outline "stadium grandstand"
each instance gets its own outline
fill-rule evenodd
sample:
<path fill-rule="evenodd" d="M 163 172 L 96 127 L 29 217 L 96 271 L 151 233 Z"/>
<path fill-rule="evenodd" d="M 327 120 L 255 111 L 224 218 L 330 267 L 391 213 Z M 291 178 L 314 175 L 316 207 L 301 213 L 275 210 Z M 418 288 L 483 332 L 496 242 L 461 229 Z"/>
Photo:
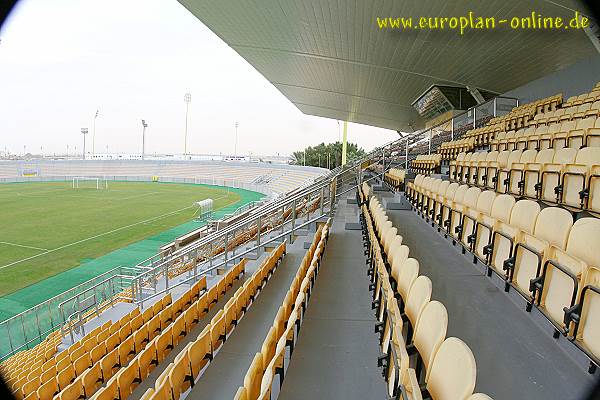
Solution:
<path fill-rule="evenodd" d="M 346 133 L 341 166 L 332 169 L 260 162 L 175 160 L 9 160 L 0 162 L 0 195 L 3 185 L 68 182 L 91 180 L 92 189 L 127 182 L 194 184 L 264 193 L 257 201 L 227 203 L 235 212 L 220 214 L 154 247 L 151 255 L 130 265 L 118 265 L 0 323 L 0 370 L 13 397 L 20 400 L 197 400 L 396 399 L 409 400 L 594 399 L 600 376 L 600 60 L 600 30 L 591 8 L 573 0 L 537 1 L 309 1 L 246 2 L 215 0 L 178 0 L 184 8 L 234 50 L 305 114 L 389 129 L 398 132 L 396 139 L 346 160 Z M 464 31 L 423 26 L 408 30 L 382 24 L 408 17 L 437 16 L 458 27 L 466 15 Z M 516 18 L 515 26 L 487 30 L 469 26 L 472 15 L 511 21 Z M 536 14 L 575 22 L 564 30 L 536 27 Z"/>

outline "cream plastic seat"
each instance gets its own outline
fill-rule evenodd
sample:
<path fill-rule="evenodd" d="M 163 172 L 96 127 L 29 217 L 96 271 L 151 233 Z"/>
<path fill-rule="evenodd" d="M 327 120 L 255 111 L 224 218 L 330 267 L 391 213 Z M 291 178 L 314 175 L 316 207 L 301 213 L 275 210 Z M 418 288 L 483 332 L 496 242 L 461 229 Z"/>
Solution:
<path fill-rule="evenodd" d="M 586 147 L 578 151 L 574 164 L 569 163 L 565 165 L 562 173 L 560 186 L 561 192 L 560 200 L 561 204 L 577 209 L 584 209 L 586 206 L 586 200 L 589 195 L 588 187 L 588 183 L 591 177 L 594 166 L 600 165 L 600 147 Z"/>
<path fill-rule="evenodd" d="M 486 171 L 487 179 L 485 184 L 485 188 L 495 190 L 498 185 L 498 176 L 500 170 L 505 168 L 507 164 L 511 152 L 506 150 L 499 152 L 496 161 L 489 163 Z"/>
<path fill-rule="evenodd" d="M 535 163 L 537 155 L 537 150 L 526 150 L 521 154 L 520 161 L 512 163 L 509 171 L 508 178 L 509 179 L 508 186 L 508 193 L 520 196 L 523 192 L 524 186 L 523 178 L 524 180 L 524 172 L 528 167 L 529 163 Z"/>
<path fill-rule="evenodd" d="M 512 150 L 507 160 L 505 167 L 499 169 L 498 174 L 497 184 L 495 190 L 499 193 L 508 193 L 508 189 L 510 184 L 510 174 L 512 169 L 512 165 L 519 162 L 521 158 L 523 151 L 521 150 Z"/>
<path fill-rule="evenodd" d="M 540 211 L 536 221 L 534 230 L 532 235 L 523 232 L 513 252 L 513 256 L 510 262 L 512 271 L 511 276 L 511 284 L 531 303 L 532 299 L 530 291 L 531 281 L 540 275 L 547 250 L 550 245 L 563 249 L 566 247 L 567 241 L 573 222 L 572 216 L 567 210 L 556 207 L 549 207 Z"/>
<path fill-rule="evenodd" d="M 584 146 L 586 142 L 586 138 L 588 135 L 588 131 L 593 128 L 596 121 L 596 117 L 587 117 L 589 118 L 584 118 L 577 121 L 575 128 L 569 131 L 567 141 L 567 147 L 578 149 Z M 583 114 L 590 109 L 591 104 L 588 103 L 587 110 L 584 111 Z"/>
<path fill-rule="evenodd" d="M 527 163 L 524 167 L 521 182 L 522 180 L 522 195 L 529 198 L 538 198 L 538 193 L 541 176 L 541 172 L 545 166 L 545 164 L 552 163 L 554 156 L 554 149 L 545 149 L 537 152 L 536 157 L 534 162 Z"/>
<path fill-rule="evenodd" d="M 594 165 L 590 168 L 590 172 L 587 191 L 587 200 L 586 209 L 591 213 L 597 216 L 600 216 L 600 165 Z"/>
<path fill-rule="evenodd" d="M 442 181 L 439 185 L 436 193 L 431 196 L 429 208 L 428 215 L 435 220 L 435 217 L 439 211 L 441 202 L 443 202 L 444 197 L 450 185 L 450 181 Z"/>
<path fill-rule="evenodd" d="M 424 308 L 417 322 L 414 332 L 414 338 L 413 343 L 419 354 L 419 359 L 423 366 L 425 371 L 424 382 L 428 381 L 433 360 L 438 350 L 445 338 L 447 330 L 448 316 L 445 306 L 440 301 L 430 301 Z"/>
<path fill-rule="evenodd" d="M 438 205 L 438 209 L 436 212 L 436 220 L 438 225 L 442 226 L 445 220 L 444 216 L 444 212 L 448 210 L 451 206 L 451 202 L 453 201 L 455 194 L 460 184 L 453 182 L 448 187 L 445 194 L 444 194 L 442 199 Z"/>
<path fill-rule="evenodd" d="M 475 184 L 479 187 L 486 187 L 487 179 L 487 174 L 488 166 L 497 161 L 499 153 L 498 151 L 490 151 L 486 156 L 485 160 L 480 160 L 478 164 L 477 171 L 477 178 Z"/>
<path fill-rule="evenodd" d="M 557 203 L 557 194 L 554 190 L 558 187 L 560 183 L 562 173 L 566 164 L 574 162 L 577 154 L 577 149 L 564 148 L 562 149 L 556 150 L 553 158 L 553 162 L 545 164 L 542 171 L 540 181 L 540 193 L 539 198 L 544 201 L 550 203 Z"/>
<path fill-rule="evenodd" d="M 469 185 L 460 185 L 456 190 L 452 199 L 448 198 L 446 203 L 444 204 L 443 217 L 443 221 L 444 227 L 447 233 L 454 232 L 454 226 L 457 226 L 460 221 L 454 224 L 453 217 L 453 210 L 462 207 L 463 200 L 466 193 L 469 188 Z"/>
<path fill-rule="evenodd" d="M 550 246 L 546 255 L 546 261 L 542 270 L 542 275 L 536 279 L 534 288 L 538 295 L 538 307 L 555 325 L 560 331 L 566 328 L 564 322 L 564 309 L 572 307 L 578 302 L 581 289 L 581 277 L 587 272 L 588 266 L 600 266 L 600 254 L 598 250 L 600 246 L 600 220 L 595 218 L 582 218 L 575 222 L 569 234 L 567 245 L 564 250 L 555 246 Z"/>
<path fill-rule="evenodd" d="M 465 193 L 461 203 L 459 204 L 455 202 L 452 212 L 452 224 L 450 234 L 459 242 L 463 236 L 464 231 L 464 216 L 468 213 L 469 209 L 475 209 L 476 207 L 478 198 L 481 193 L 481 189 L 476 187 L 470 187 Z"/>
<path fill-rule="evenodd" d="M 600 268 L 595 266 L 590 266 L 583 277 L 581 295 L 577 306 L 567 311 L 566 318 L 574 323 L 570 328 L 571 335 L 576 345 L 580 348 L 598 365 L 600 358 L 600 342 L 598 338 L 600 334 Z M 573 318 L 576 314 L 578 318 Z"/>
<path fill-rule="evenodd" d="M 585 145 L 588 147 L 600 147 L 600 101 L 593 104 L 597 104 L 598 110 L 597 114 L 598 116 L 595 122 L 594 127 L 587 130 L 585 141 Z"/>
<path fill-rule="evenodd" d="M 433 360 L 429 376 L 426 387 L 432 399 L 439 400 L 448 400 L 465 399 L 473 393 L 476 381 L 476 365 L 474 357 L 469 347 L 461 340 L 454 337 L 450 337 L 445 340 L 439 348 Z"/>
<path fill-rule="evenodd" d="M 469 207 L 464 214 L 462 227 L 463 233 L 461 240 L 464 247 L 472 252 L 475 241 L 475 228 L 482 215 L 490 215 L 496 196 L 496 192 L 489 190 L 480 193 L 479 197 L 478 195 L 476 207 L 473 209 Z"/>
<path fill-rule="evenodd" d="M 510 265 L 510 260 L 506 265 L 505 262 L 513 256 L 513 250 L 515 245 L 523 234 L 532 235 L 534 230 L 536 221 L 540 211 L 540 207 L 537 202 L 529 200 L 522 200 L 515 203 L 510 212 L 510 219 L 508 222 L 500 220 L 495 223 L 491 245 L 489 249 L 489 266 L 502 276 L 504 276 L 507 281 L 505 289 L 508 291 L 509 287 L 508 282 L 512 279 Z"/>
<path fill-rule="evenodd" d="M 409 323 L 407 329 L 408 340 L 410 340 L 412 336 L 412 332 L 426 304 L 430 302 L 432 290 L 432 282 L 428 277 L 421 275 L 415 279 L 409 291 L 409 295 L 404 310 Z"/>
<path fill-rule="evenodd" d="M 498 224 L 500 222 L 508 223 L 511 211 L 515 203 L 514 197 L 506 194 L 502 194 L 495 197 L 491 209 L 489 213 L 480 215 L 477 220 L 477 226 L 473 246 L 473 250 L 476 256 L 485 263 L 489 264 L 488 254 L 491 250 L 486 248 L 491 242 L 493 238 L 492 235 Z"/>
<path fill-rule="evenodd" d="M 402 267 L 399 272 L 396 287 L 395 289 L 400 296 L 404 305 L 407 301 L 410 289 L 417 278 L 419 274 L 419 263 L 416 259 L 412 258 L 407 258 L 402 265 Z"/>

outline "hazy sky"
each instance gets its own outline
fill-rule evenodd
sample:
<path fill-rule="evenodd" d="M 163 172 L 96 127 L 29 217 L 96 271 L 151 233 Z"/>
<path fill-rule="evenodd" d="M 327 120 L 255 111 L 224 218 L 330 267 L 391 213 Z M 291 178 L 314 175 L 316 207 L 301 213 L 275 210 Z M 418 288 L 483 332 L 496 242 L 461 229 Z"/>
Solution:
<path fill-rule="evenodd" d="M 192 95 L 188 144 L 188 151 L 196 153 L 234 153 L 234 121 L 239 120 L 238 153 L 271 154 L 288 154 L 306 145 L 338 140 L 338 123 L 334 120 L 304 115 L 252 67 L 175 0 L 114 0 L 92 1 L 70 0 L 21 0 L 0 31 L 0 149 L 20 154 L 25 144 L 28 152 L 39 152 L 42 145 L 44 153 L 65 152 L 67 146 L 81 150 L 81 127 L 92 129 L 93 116 L 98 108 L 101 113 L 96 123 L 95 152 L 105 152 L 108 144 L 110 152 L 139 152 L 141 147 L 141 119 L 145 118 L 150 124 L 146 138 L 147 153 L 183 153 L 185 114 L 184 94 L 189 91 Z M 397 138 L 396 132 L 350 123 L 348 138 L 367 149 Z"/>

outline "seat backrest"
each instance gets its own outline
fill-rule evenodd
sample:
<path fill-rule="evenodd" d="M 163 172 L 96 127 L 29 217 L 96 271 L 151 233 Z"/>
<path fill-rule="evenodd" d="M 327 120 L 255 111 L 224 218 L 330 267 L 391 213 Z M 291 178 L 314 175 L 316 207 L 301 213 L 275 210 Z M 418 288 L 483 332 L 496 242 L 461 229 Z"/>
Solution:
<path fill-rule="evenodd" d="M 552 163 L 553 161 L 555 150 L 553 149 L 544 149 L 537 152 L 535 160 L 536 163 L 541 163 L 539 164 L 548 163 Z"/>
<path fill-rule="evenodd" d="M 511 211 L 515 203 L 515 200 L 513 196 L 506 194 L 501 194 L 496 197 L 492 206 L 491 212 L 491 216 L 497 220 L 507 223 L 510 218 Z"/>
<path fill-rule="evenodd" d="M 407 300 L 410 288 L 418 276 L 419 272 L 419 263 L 416 259 L 412 258 L 407 258 L 403 264 L 398 275 L 397 288 L 398 293 L 400 294 L 404 302 Z"/>
<path fill-rule="evenodd" d="M 437 193 L 443 195 L 445 194 L 447 190 L 450 185 L 450 182 L 448 181 L 442 181 L 438 187 L 437 189 Z"/>
<path fill-rule="evenodd" d="M 546 134 L 548 131 L 548 126 L 544 125 L 542 126 L 538 126 L 535 133 L 538 135 Z"/>
<path fill-rule="evenodd" d="M 566 246 L 569 233 L 573 224 L 573 219 L 571 213 L 564 209 L 557 207 L 549 207 L 544 209 L 539 213 L 534 230 L 534 236 L 538 239 L 543 240 L 559 248 L 564 249 Z"/>
<path fill-rule="evenodd" d="M 592 267 L 587 270 L 582 286 L 585 292 L 582 305 L 580 322 L 577 332 L 576 338 L 578 342 L 583 343 L 586 348 L 596 357 L 600 357 L 600 342 L 598 338 L 600 334 L 600 293 L 595 290 L 600 289 L 600 268 Z"/>
<path fill-rule="evenodd" d="M 494 161 L 496 161 L 499 154 L 499 152 L 495 150 L 487 153 L 485 161 L 489 162 Z"/>
<path fill-rule="evenodd" d="M 479 196 L 477 200 L 477 205 L 476 207 L 479 212 L 489 215 L 494 201 L 496 197 L 496 192 L 489 190 L 487 190 L 482 192 Z"/>
<path fill-rule="evenodd" d="M 589 266 L 600 268 L 600 253 L 598 250 L 600 246 L 600 219 L 592 217 L 578 219 L 574 224 L 568 236 L 566 251 L 569 255 L 573 256 L 584 262 Z"/>
<path fill-rule="evenodd" d="M 560 126 L 560 132 L 568 132 L 575 129 L 576 127 L 576 121 L 572 120 L 570 121 L 563 121 Z M 577 110 L 575 109 L 571 111 L 574 112 Z"/>
<path fill-rule="evenodd" d="M 504 150 L 499 153 L 496 161 L 498 164 L 500 168 L 502 168 L 506 167 L 507 163 L 511 153 L 511 151 L 505 150 Z"/>
<path fill-rule="evenodd" d="M 414 327 L 419 316 L 426 304 L 430 301 L 432 289 L 432 282 L 427 276 L 421 275 L 415 279 L 415 280 L 409 291 L 408 299 L 405 307 L 405 311 L 408 318 Z"/>
<path fill-rule="evenodd" d="M 533 232 L 537 218 L 540 212 L 540 205 L 536 201 L 528 200 L 519 200 L 512 208 L 510 216 L 510 225 L 531 234 Z"/>
<path fill-rule="evenodd" d="M 457 189 L 455 193 L 453 201 L 459 204 L 462 204 L 464 200 L 464 197 L 469 187 L 468 185 L 460 185 Z"/>
<path fill-rule="evenodd" d="M 523 151 L 519 149 L 519 150 L 512 150 L 508 158 L 506 166 L 509 168 L 514 163 L 519 162 L 523 153 Z"/>
<path fill-rule="evenodd" d="M 596 122 L 596 118 L 594 117 L 587 117 L 589 118 L 585 118 L 578 121 L 576 127 L 578 129 L 586 129 L 594 127 L 594 123 Z"/>
<path fill-rule="evenodd" d="M 454 182 L 448 186 L 448 187 L 444 195 L 446 199 L 453 200 L 457 189 L 458 189 L 459 185 L 458 183 Z"/>
<path fill-rule="evenodd" d="M 481 193 L 481 189 L 477 187 L 470 187 L 466 192 L 462 202 L 463 204 L 464 205 L 470 208 L 475 208 L 477 204 L 477 200 L 479 196 Z"/>
<path fill-rule="evenodd" d="M 449 400 L 464 399 L 471 395 L 474 389 L 476 380 L 476 365 L 474 357 L 471 350 L 464 342 L 459 339 L 454 337 L 450 337 L 445 340 L 437 351 L 432 363 L 427 387 L 432 399 L 441 400 Z"/>
<path fill-rule="evenodd" d="M 422 358 L 426 373 L 425 380 L 427 382 L 429 375 L 431 364 L 438 349 L 444 340 L 447 332 L 448 316 L 445 306 L 440 301 L 430 301 L 424 308 L 417 322 L 414 333 L 414 344 Z"/>
<path fill-rule="evenodd" d="M 600 147 L 586 147 L 578 150 L 575 162 L 578 164 L 582 164 L 590 166 L 593 165 L 600 165 Z"/>
<path fill-rule="evenodd" d="M 558 164 L 563 164 L 572 163 L 575 161 L 577 153 L 577 149 L 569 148 L 561 148 L 555 152 L 553 160 L 553 163 Z"/>
<path fill-rule="evenodd" d="M 530 149 L 523 152 L 519 161 L 521 163 L 530 163 L 536 161 L 537 151 L 538 150 Z"/>

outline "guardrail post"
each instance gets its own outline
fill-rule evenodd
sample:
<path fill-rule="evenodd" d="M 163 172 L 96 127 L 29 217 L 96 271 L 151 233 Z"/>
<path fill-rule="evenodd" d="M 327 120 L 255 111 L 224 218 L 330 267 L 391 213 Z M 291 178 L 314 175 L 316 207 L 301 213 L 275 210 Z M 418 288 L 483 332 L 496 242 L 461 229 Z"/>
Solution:
<path fill-rule="evenodd" d="M 325 192 L 324 187 L 321 188 L 320 203 L 320 214 L 323 215 L 324 203 L 324 196 Z"/>
<path fill-rule="evenodd" d="M 10 334 L 10 324 L 8 323 L 6 323 L 7 335 L 10 347 L 11 351 L 10 349 L 11 354 L 14 354 L 14 350 L 15 351 L 13 346 Z"/>
<path fill-rule="evenodd" d="M 406 141 L 405 165 L 405 169 L 408 171 L 409 164 L 408 163 L 409 145 L 409 141 L 407 136 Z"/>
<path fill-rule="evenodd" d="M 224 253 L 224 266 L 226 270 L 228 263 L 228 232 L 225 233 Z"/>
<path fill-rule="evenodd" d="M 260 245 L 260 240 L 262 226 L 261 228 L 261 219 L 260 214 L 257 218 L 257 235 L 256 246 L 259 247 Z M 257 249 L 257 254 L 259 253 L 259 249 Z"/>
<path fill-rule="evenodd" d="M 428 149 L 428 153 L 430 156 L 431 152 L 431 147 L 432 137 L 432 133 L 433 133 L 431 129 L 429 131 Z"/>
<path fill-rule="evenodd" d="M 297 201 L 295 198 L 292 202 L 292 218 L 291 225 L 292 225 L 290 237 L 290 243 L 294 242 L 293 241 L 293 237 L 295 229 L 297 214 L 296 216 Z"/>
<path fill-rule="evenodd" d="M 25 344 L 27 344 L 28 341 L 24 324 L 23 315 L 21 315 L 21 323 L 23 334 Z"/>

